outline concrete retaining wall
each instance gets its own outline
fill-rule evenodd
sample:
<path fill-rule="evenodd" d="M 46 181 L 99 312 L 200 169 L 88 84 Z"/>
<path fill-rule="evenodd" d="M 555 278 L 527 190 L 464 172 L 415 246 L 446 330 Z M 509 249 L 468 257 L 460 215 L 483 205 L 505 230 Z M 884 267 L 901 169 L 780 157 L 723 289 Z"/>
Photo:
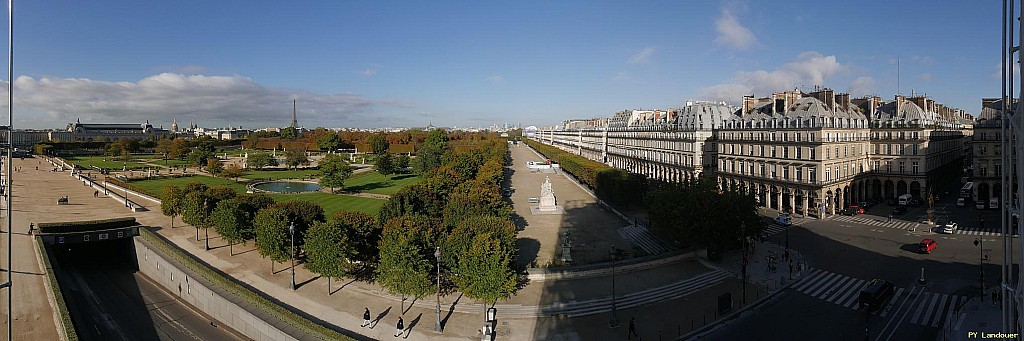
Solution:
<path fill-rule="evenodd" d="M 163 255 L 140 238 L 134 238 L 136 255 L 140 271 L 172 293 L 177 295 L 197 309 L 250 338 L 257 341 L 268 340 L 297 340 L 276 327 L 252 314 L 225 297 L 226 293 L 212 289 L 212 285 L 204 279 L 200 278 L 175 262 L 171 262 Z"/>

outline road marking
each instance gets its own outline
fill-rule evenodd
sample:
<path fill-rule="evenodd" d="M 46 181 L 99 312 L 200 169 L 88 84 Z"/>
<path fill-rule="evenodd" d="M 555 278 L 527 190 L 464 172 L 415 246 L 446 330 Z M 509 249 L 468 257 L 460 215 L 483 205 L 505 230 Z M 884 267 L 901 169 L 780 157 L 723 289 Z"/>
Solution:
<path fill-rule="evenodd" d="M 838 275 L 829 280 L 817 289 L 808 294 L 815 297 L 829 289 L 834 287 L 835 282 L 845 278 L 845 276 Z"/>
<path fill-rule="evenodd" d="M 944 314 L 942 313 L 946 313 L 948 309 L 949 302 L 953 300 L 947 300 L 950 298 L 948 294 L 943 294 L 940 305 L 937 308 L 931 320 L 933 322 L 927 325 L 933 326 L 937 326 Z M 955 299 L 955 296 L 952 297 Z"/>
<path fill-rule="evenodd" d="M 911 324 L 918 324 L 919 319 L 921 316 L 921 314 L 926 310 L 924 309 L 927 304 L 927 300 L 932 297 L 933 303 L 937 295 L 931 295 L 931 293 L 922 293 L 925 298 L 921 305 L 917 306 L 915 313 L 910 321 Z"/>
<path fill-rule="evenodd" d="M 885 340 L 889 340 L 909 313 L 910 311 L 908 308 L 901 317 L 891 319 L 885 326 L 882 331 L 876 339 L 876 341 L 883 340 L 883 335 Z M 919 287 L 914 287 L 910 289 L 907 297 L 896 311 L 898 315 L 899 310 L 903 310 L 903 308 L 913 295 L 914 290 Z M 893 328 L 891 332 L 889 332 L 888 336 L 884 336 L 885 331 L 888 330 L 890 325 L 898 320 L 900 321 Z M 914 299 L 912 305 L 919 301 L 922 295 L 917 295 Z M 923 288 L 922 286 L 919 292 L 923 292 Z"/>
<path fill-rule="evenodd" d="M 854 286 L 855 290 L 851 290 L 846 296 L 841 299 L 838 303 L 843 306 L 847 308 L 851 308 L 854 303 L 858 301 L 859 295 L 860 290 L 855 288 L 862 288 L 866 281 L 864 280 L 858 280 L 857 286 Z"/>
<path fill-rule="evenodd" d="M 796 290 L 802 292 L 804 287 L 812 283 L 814 283 L 818 280 L 820 275 L 826 271 L 818 269 L 813 269 L 812 273 L 808 274 L 807 278 L 796 286 L 793 288 Z"/>
<path fill-rule="evenodd" d="M 839 274 L 829 272 L 829 274 L 809 287 L 806 288 L 806 290 L 800 290 L 809 295 L 812 291 L 816 290 L 820 287 L 826 282 L 837 276 Z"/>
<path fill-rule="evenodd" d="M 849 290 L 851 286 L 860 280 L 853 278 L 849 278 L 849 280 L 842 286 L 825 300 L 832 302 L 836 302 L 834 300 L 838 298 L 838 296 L 844 296 L 849 293 L 846 291 Z"/>
<path fill-rule="evenodd" d="M 882 317 L 886 317 L 891 310 L 892 305 L 895 304 L 895 303 L 903 292 L 905 290 L 902 288 L 898 288 L 896 292 L 895 292 L 893 296 L 896 299 L 893 299 L 893 303 L 887 306 L 885 310 L 879 315 Z"/>

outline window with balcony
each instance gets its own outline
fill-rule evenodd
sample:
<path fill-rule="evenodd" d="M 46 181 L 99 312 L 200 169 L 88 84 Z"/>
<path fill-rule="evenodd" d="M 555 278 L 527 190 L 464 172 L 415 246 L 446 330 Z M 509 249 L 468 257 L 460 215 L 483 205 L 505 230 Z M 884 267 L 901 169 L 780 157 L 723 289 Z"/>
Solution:
<path fill-rule="evenodd" d="M 808 172 L 808 178 L 809 182 L 815 182 L 817 181 L 816 176 L 816 169 L 814 168 L 810 168 Z"/>
<path fill-rule="evenodd" d="M 771 152 L 771 156 L 772 158 L 776 158 L 776 149 L 778 149 L 774 146 L 773 146 L 771 147 L 770 148 Z"/>
<path fill-rule="evenodd" d="M 795 158 L 799 160 L 802 157 L 801 152 L 803 148 L 804 147 L 796 147 L 795 150 L 796 153 Z"/>
<path fill-rule="evenodd" d="M 785 180 L 789 180 L 789 168 L 788 166 L 784 166 L 783 169 L 783 179 Z"/>
<path fill-rule="evenodd" d="M 912 155 L 918 155 L 918 146 L 919 145 L 916 144 L 912 145 Z"/>
<path fill-rule="evenodd" d="M 815 150 L 814 147 L 810 147 L 809 150 L 809 158 L 812 160 L 816 160 L 815 154 Z"/>
<path fill-rule="evenodd" d="M 826 181 L 830 181 L 831 179 L 831 167 L 827 167 L 829 168 L 826 168 L 826 175 L 824 180 Z"/>
<path fill-rule="evenodd" d="M 795 170 L 795 180 L 798 181 L 802 181 L 802 168 L 800 167 L 796 167 Z"/>
<path fill-rule="evenodd" d="M 789 158 L 789 154 L 788 152 L 789 148 L 785 146 L 783 146 L 782 148 L 781 146 L 783 153 L 783 157 L 784 159 L 788 159 Z"/>
<path fill-rule="evenodd" d="M 899 170 L 900 174 L 904 174 L 905 172 L 905 163 L 904 161 L 900 161 L 899 164 Z"/>
<path fill-rule="evenodd" d="M 887 173 L 891 173 L 892 171 L 892 162 L 890 161 L 886 161 L 885 164 Z"/>
<path fill-rule="evenodd" d="M 915 175 L 919 174 L 919 164 L 917 161 L 913 161 L 912 164 L 912 170 Z"/>

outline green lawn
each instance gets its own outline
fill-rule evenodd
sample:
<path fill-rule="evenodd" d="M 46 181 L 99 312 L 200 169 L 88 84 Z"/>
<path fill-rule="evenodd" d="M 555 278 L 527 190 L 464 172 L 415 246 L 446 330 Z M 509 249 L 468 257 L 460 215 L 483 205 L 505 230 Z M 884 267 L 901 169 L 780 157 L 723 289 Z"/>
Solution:
<path fill-rule="evenodd" d="M 122 161 L 114 161 L 112 156 L 75 156 L 71 157 L 65 157 L 65 160 L 71 163 L 77 164 L 82 167 L 88 168 L 95 167 L 105 168 L 113 170 L 122 170 L 126 165 L 128 169 L 133 170 L 146 169 L 144 168 L 151 167 L 137 161 L 139 160 L 133 158 L 133 161 L 126 162 Z"/>
<path fill-rule="evenodd" d="M 379 199 L 366 198 L 343 195 L 335 195 L 323 192 L 318 193 L 280 194 L 269 194 L 277 201 L 300 200 L 310 201 L 319 204 L 328 216 L 340 210 L 359 211 L 375 215 L 387 201 Z M 191 177 L 169 178 L 149 180 L 133 180 L 130 184 L 158 198 L 162 195 L 164 186 L 169 185 L 182 187 L 191 182 L 200 182 L 210 186 L 225 185 L 234 189 L 239 193 L 246 193 L 246 184 L 227 179 L 196 175 Z"/>
<path fill-rule="evenodd" d="M 285 194 L 270 194 L 276 201 L 303 200 L 316 203 L 324 209 L 326 215 L 329 217 L 336 212 L 341 210 L 350 211 L 359 211 L 376 216 L 376 215 L 387 201 L 385 200 L 333 194 L 321 192 L 317 193 Z"/>
<path fill-rule="evenodd" d="M 167 178 L 147 180 L 139 180 L 131 181 L 130 184 L 158 198 L 162 195 L 164 186 L 169 185 L 182 187 L 191 182 L 196 182 L 203 183 L 209 186 L 225 185 L 234 189 L 239 193 L 246 193 L 246 187 L 244 183 L 238 182 L 228 179 L 203 176 L 198 175 L 189 177 Z"/>
<path fill-rule="evenodd" d="M 309 169 L 299 169 L 297 170 L 270 170 L 250 171 L 246 171 L 243 177 L 249 179 L 256 180 L 279 179 L 301 179 L 306 178 L 311 175 L 315 178 L 318 174 L 319 170 Z"/>
<path fill-rule="evenodd" d="M 417 175 L 405 174 L 391 175 L 389 179 L 374 170 L 366 172 L 355 174 L 345 182 L 347 191 L 358 192 L 364 192 L 378 194 L 393 195 L 403 188 L 421 182 L 421 177 Z"/>

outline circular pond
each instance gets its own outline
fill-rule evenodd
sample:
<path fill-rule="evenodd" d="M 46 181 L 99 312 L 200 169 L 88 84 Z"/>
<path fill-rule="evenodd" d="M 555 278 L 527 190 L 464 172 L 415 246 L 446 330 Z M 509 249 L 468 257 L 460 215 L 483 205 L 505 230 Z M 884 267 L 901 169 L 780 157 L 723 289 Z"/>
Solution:
<path fill-rule="evenodd" d="M 253 185 L 254 188 L 260 190 L 269 192 L 284 193 L 318 192 L 321 188 L 318 184 L 301 182 L 283 181 L 271 181 L 269 182 L 264 182 Z"/>

